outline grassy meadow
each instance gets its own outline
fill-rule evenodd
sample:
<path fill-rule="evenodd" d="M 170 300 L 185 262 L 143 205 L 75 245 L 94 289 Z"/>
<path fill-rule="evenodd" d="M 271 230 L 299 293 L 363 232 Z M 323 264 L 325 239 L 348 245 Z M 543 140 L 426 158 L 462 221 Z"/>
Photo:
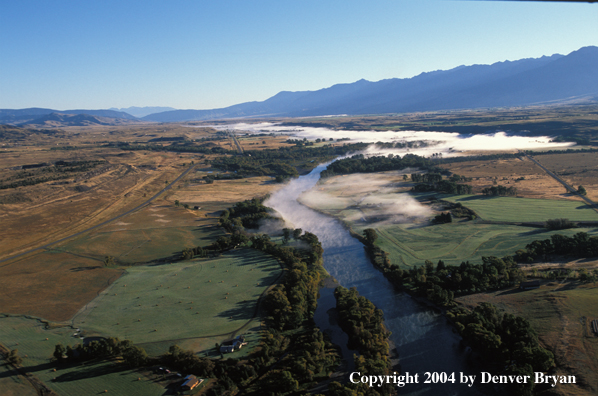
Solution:
<path fill-rule="evenodd" d="M 443 196 L 443 199 L 452 202 L 457 202 L 475 211 L 483 220 L 513 222 L 543 222 L 549 219 L 562 218 L 566 218 L 572 221 L 598 221 L 598 213 L 581 201 L 553 200 L 510 197 L 490 197 L 479 195 L 455 195 L 451 196 Z"/>
<path fill-rule="evenodd" d="M 598 393 L 598 379 L 595 374 L 598 370 L 598 337 L 592 333 L 590 325 L 592 320 L 598 319 L 598 289 L 596 284 L 583 284 L 575 280 L 566 280 L 561 282 L 555 281 L 551 282 L 543 281 L 539 289 L 523 291 L 517 289 L 478 294 L 457 298 L 459 302 L 472 307 L 482 302 L 491 302 L 502 310 L 525 317 L 537 332 L 542 343 L 553 352 L 558 366 L 557 375 L 576 375 L 578 384 L 558 387 L 558 394 L 571 395 L 589 395 Z"/>
<path fill-rule="evenodd" d="M 130 339 L 137 344 L 171 341 L 170 345 L 186 338 L 219 337 L 221 342 L 237 330 L 242 328 L 256 315 L 258 298 L 281 275 L 281 268 L 277 261 L 254 250 L 245 249 L 229 252 L 213 260 L 200 259 L 161 265 L 137 266 L 127 269 L 126 273 L 104 291 L 73 319 L 74 326 L 79 327 L 89 335 L 115 336 L 121 339 Z"/>
<path fill-rule="evenodd" d="M 502 257 L 506 255 L 511 255 L 534 240 L 545 239 L 556 233 L 570 236 L 578 232 L 584 231 L 596 234 L 598 230 L 594 229 L 574 229 L 555 231 L 550 231 L 540 228 L 523 227 L 511 225 L 486 224 L 469 221 L 434 225 L 395 224 L 376 227 L 379 237 L 376 244 L 390 254 L 391 262 L 404 267 L 423 265 L 426 259 L 435 262 L 442 259 L 446 264 L 457 265 L 464 261 L 469 261 L 473 263 L 481 263 L 482 256 L 491 256 Z M 357 227 L 356 231 L 361 232 Z"/>
<path fill-rule="evenodd" d="M 66 364 L 59 365 L 49 362 L 56 344 L 71 345 L 81 341 L 77 338 L 72 337 L 74 330 L 70 327 L 62 327 L 46 328 L 46 324 L 40 320 L 19 316 L 2 316 L 0 320 L 0 342 L 10 349 L 18 349 L 19 353 L 23 360 L 22 365 L 26 371 L 32 374 L 61 396 L 78 396 L 88 394 L 98 394 L 107 390 L 110 394 L 125 395 L 131 394 L 158 395 L 164 394 L 164 388 L 136 372 L 110 362 L 91 362 L 87 364 L 73 366 Z M 14 376 L 9 379 L 13 381 Z"/>

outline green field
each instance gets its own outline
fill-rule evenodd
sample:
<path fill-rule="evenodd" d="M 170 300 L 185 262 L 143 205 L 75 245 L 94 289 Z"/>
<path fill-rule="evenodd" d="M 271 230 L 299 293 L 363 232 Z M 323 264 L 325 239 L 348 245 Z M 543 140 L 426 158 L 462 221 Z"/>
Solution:
<path fill-rule="evenodd" d="M 213 218 L 191 216 L 186 211 L 172 207 L 159 207 L 146 209 L 120 221 L 106 226 L 89 234 L 66 242 L 56 247 L 56 250 L 65 251 L 78 255 L 100 259 L 111 255 L 119 264 L 145 263 L 161 259 L 168 259 L 178 255 L 185 248 L 209 245 L 224 233 Z"/>
<path fill-rule="evenodd" d="M 165 389 L 151 380 L 134 371 L 126 369 L 121 365 L 108 362 L 94 362 L 84 365 L 71 366 L 67 364 L 59 365 L 49 362 L 57 342 L 65 345 L 77 343 L 77 339 L 72 337 L 73 329 L 69 327 L 46 329 L 45 324 L 38 320 L 24 317 L 0 317 L 0 342 L 10 349 L 18 349 L 19 353 L 23 360 L 22 366 L 61 396 L 74 396 L 98 394 L 107 390 L 109 394 L 124 395 L 140 394 L 152 396 L 164 395 Z"/>
<path fill-rule="evenodd" d="M 12 367 L 7 364 L 0 363 L 0 388 L 2 396 L 37 396 L 37 393 L 34 387 L 29 383 L 25 377 L 18 375 Z"/>
<path fill-rule="evenodd" d="M 486 256 L 502 257 L 506 255 L 511 255 L 534 240 L 547 238 L 556 233 L 569 236 L 582 231 L 597 234 L 597 229 L 574 229 L 555 231 L 550 231 L 540 228 L 532 228 L 510 225 L 485 224 L 468 221 L 444 224 L 421 226 L 410 224 L 400 224 L 377 227 L 379 237 L 376 244 L 390 254 L 391 262 L 403 266 L 423 265 L 426 259 L 435 262 L 442 259 L 446 264 L 457 265 L 464 261 L 469 261 L 473 263 L 481 263 L 481 257 Z M 361 232 L 360 228 L 355 230 Z"/>
<path fill-rule="evenodd" d="M 247 325 L 256 314 L 258 298 L 281 275 L 281 267 L 276 260 L 255 250 L 245 249 L 229 252 L 214 260 L 200 259 L 161 265 L 138 266 L 129 268 L 126 273 L 103 292 L 73 319 L 73 324 L 90 335 L 114 336 L 123 339 L 130 339 L 137 344 L 169 341 L 171 345 L 183 339 L 205 337 L 220 337 L 220 341 Z"/>
<path fill-rule="evenodd" d="M 476 195 L 453 195 L 449 196 L 443 196 L 444 201 L 457 202 L 475 211 L 483 220 L 513 222 L 543 222 L 549 219 L 562 218 L 566 218 L 572 221 L 598 221 L 598 213 L 581 201 L 554 200 L 508 197 L 491 197 Z"/>
<path fill-rule="evenodd" d="M 594 283 L 583 284 L 575 280 L 567 280 L 560 282 L 542 282 L 541 288 L 522 292 L 517 289 L 507 291 L 503 290 L 460 297 L 458 301 L 468 306 L 476 305 L 482 302 L 489 302 L 496 305 L 499 309 L 526 318 L 537 332 L 542 343 L 553 352 L 558 363 L 558 374 L 576 374 L 578 384 L 567 388 L 567 395 L 582 395 L 595 394 L 598 390 L 598 338 L 593 333 L 590 325 L 591 321 L 598 318 L 598 288 Z"/>

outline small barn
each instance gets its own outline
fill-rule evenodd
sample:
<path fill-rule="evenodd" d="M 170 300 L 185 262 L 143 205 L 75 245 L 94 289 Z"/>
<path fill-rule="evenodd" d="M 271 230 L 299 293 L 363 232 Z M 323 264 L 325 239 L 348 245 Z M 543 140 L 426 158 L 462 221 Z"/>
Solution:
<path fill-rule="evenodd" d="M 190 390 L 194 388 L 203 382 L 205 380 L 197 378 L 195 375 L 189 375 L 184 378 L 184 381 L 181 387 L 184 390 Z"/>
<path fill-rule="evenodd" d="M 535 280 L 533 281 L 525 282 L 521 282 L 519 288 L 522 290 L 527 290 L 536 289 L 540 287 L 540 282 L 539 280 Z"/>
<path fill-rule="evenodd" d="M 233 339 L 224 340 L 220 347 L 220 352 L 223 353 L 230 353 L 242 348 L 242 346 L 248 344 L 244 342 L 245 339 L 243 335 L 241 335 Z"/>

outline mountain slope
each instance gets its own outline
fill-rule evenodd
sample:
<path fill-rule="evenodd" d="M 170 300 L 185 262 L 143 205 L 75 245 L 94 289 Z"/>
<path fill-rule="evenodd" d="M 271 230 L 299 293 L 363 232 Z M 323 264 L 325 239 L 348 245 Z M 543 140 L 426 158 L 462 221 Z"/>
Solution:
<path fill-rule="evenodd" d="M 136 121 L 128 119 L 96 116 L 87 114 L 75 114 L 51 113 L 50 114 L 44 115 L 38 118 L 19 124 L 20 126 L 35 127 L 55 127 L 78 126 L 109 125 L 118 125 L 127 124 Z"/>
<path fill-rule="evenodd" d="M 576 97 L 598 97 L 598 47 L 585 47 L 566 56 L 560 55 L 545 56 L 540 58 L 500 62 L 490 65 L 461 66 L 450 70 L 424 73 L 409 79 L 390 79 L 373 82 L 362 80 L 349 84 L 340 84 L 316 91 L 294 92 L 282 92 L 262 102 L 248 102 L 220 109 L 204 110 L 181 110 L 151 114 L 143 120 L 165 122 L 259 116 L 314 116 L 336 114 L 368 114 L 511 106 L 516 106 L 567 100 Z"/>
<path fill-rule="evenodd" d="M 0 123 L 5 124 L 23 124 L 28 123 L 41 117 L 49 115 L 53 113 L 62 114 L 69 114 L 74 115 L 85 114 L 90 116 L 94 116 L 108 118 L 132 120 L 137 120 L 137 118 L 127 113 L 118 111 L 108 110 L 71 110 L 61 111 L 43 108 L 28 108 L 26 109 L 0 109 Z"/>

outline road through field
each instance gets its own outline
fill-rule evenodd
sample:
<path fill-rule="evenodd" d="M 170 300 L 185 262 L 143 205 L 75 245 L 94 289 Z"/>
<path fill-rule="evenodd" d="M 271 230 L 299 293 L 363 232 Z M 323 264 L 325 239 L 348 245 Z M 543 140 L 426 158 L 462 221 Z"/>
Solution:
<path fill-rule="evenodd" d="M 572 193 L 577 194 L 592 208 L 598 212 L 598 205 L 591 200 L 585 196 L 579 194 L 575 188 L 567 183 L 553 172 L 549 170 L 545 167 L 538 161 L 529 155 L 523 152 L 524 155 L 542 169 L 549 175 L 563 185 L 566 189 Z"/>
<path fill-rule="evenodd" d="M 126 216 L 143 208 L 148 205 L 162 194 L 168 190 L 182 178 L 188 174 L 197 165 L 192 165 L 180 175 L 172 182 L 146 201 L 134 208 L 94 226 L 60 239 L 26 251 L 15 255 L 0 259 L 0 263 L 1 263 L 20 257 L 36 251 L 45 249 L 53 245 L 81 235 L 85 233 L 105 225 Z"/>

